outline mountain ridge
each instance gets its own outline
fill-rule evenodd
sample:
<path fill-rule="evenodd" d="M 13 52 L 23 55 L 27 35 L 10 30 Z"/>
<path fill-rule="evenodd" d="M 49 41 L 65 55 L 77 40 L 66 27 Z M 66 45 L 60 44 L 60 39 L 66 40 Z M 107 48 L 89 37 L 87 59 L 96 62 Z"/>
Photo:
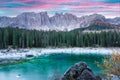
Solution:
<path fill-rule="evenodd" d="M 100 25 L 104 26 L 104 25 L 111 28 L 120 28 L 120 17 L 112 18 L 113 19 L 109 18 L 104 18 L 106 17 L 100 14 L 95 14 L 84 16 L 78 17 L 72 14 L 68 13 L 57 13 L 54 15 L 50 17 L 47 13 L 48 12 L 41 12 L 37 13 L 33 12 L 26 12 L 21 14 L 20 14 L 15 17 L 0 16 L 0 27 L 7 27 L 9 26 L 22 28 L 27 29 L 45 30 L 56 30 L 60 31 L 69 30 L 67 31 L 73 30 L 79 28 L 84 28 L 88 27 L 92 25 L 94 26 L 95 25 Z"/>

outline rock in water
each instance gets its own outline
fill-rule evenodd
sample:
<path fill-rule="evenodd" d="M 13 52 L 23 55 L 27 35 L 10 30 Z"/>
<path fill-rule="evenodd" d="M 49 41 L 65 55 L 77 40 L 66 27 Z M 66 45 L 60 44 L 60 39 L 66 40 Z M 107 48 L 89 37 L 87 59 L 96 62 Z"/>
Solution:
<path fill-rule="evenodd" d="M 19 74 L 15 77 L 20 78 L 21 75 Z"/>
<path fill-rule="evenodd" d="M 26 57 L 29 58 L 33 57 L 35 56 L 31 54 L 27 54 Z"/>
<path fill-rule="evenodd" d="M 74 65 L 69 69 L 68 70 L 64 75 L 62 78 L 62 80 L 103 80 L 99 77 L 94 75 L 94 74 L 91 69 L 87 66 L 87 64 L 83 62 L 78 62 L 80 63 L 77 63 Z"/>

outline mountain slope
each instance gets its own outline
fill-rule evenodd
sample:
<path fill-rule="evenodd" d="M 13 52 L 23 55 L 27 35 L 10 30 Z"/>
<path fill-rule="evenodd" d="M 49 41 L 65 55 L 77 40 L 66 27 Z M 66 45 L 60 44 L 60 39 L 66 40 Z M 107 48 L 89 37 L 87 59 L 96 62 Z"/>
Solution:
<path fill-rule="evenodd" d="M 120 17 L 115 18 L 111 19 L 106 19 L 103 15 L 97 14 L 95 14 L 87 16 L 78 17 L 74 15 L 68 13 L 62 14 L 64 13 L 56 13 L 54 16 L 50 17 L 48 16 L 47 12 L 33 13 L 35 12 L 25 12 L 27 13 L 23 13 L 17 16 L 12 18 L 10 17 L 4 17 L 6 16 L 0 17 L 0 27 L 7 27 L 9 26 L 23 28 L 28 29 L 45 30 L 72 30 L 78 28 L 84 28 L 88 27 L 93 26 L 95 25 L 96 27 L 99 26 L 106 26 L 112 28 L 119 28 L 120 26 Z"/>

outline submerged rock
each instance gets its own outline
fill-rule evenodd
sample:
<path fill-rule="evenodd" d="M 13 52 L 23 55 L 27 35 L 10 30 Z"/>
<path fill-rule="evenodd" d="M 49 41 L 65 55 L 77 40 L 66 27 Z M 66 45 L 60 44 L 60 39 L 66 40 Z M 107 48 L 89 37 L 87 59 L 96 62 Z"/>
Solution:
<path fill-rule="evenodd" d="M 79 62 L 79 63 L 74 64 L 71 68 L 66 71 L 68 72 L 65 72 L 65 73 L 61 80 L 102 80 L 100 77 L 95 75 L 92 71 L 87 65 L 87 64 L 83 62 Z"/>
<path fill-rule="evenodd" d="M 7 65 L 19 63 L 29 61 L 29 59 L 23 58 L 8 58 L 6 59 L 0 59 L 0 66 L 5 65 Z"/>
<path fill-rule="evenodd" d="M 29 58 L 33 57 L 35 56 L 31 54 L 27 54 L 26 57 Z"/>
<path fill-rule="evenodd" d="M 21 74 L 19 74 L 15 77 L 20 78 Z"/>
<path fill-rule="evenodd" d="M 0 59 L 0 65 L 5 65 L 13 63 L 20 61 L 20 59 Z"/>

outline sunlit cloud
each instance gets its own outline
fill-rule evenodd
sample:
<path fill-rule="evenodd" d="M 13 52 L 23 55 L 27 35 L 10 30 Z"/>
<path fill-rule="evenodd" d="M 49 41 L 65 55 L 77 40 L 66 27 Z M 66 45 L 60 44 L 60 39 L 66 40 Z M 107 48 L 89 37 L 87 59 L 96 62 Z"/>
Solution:
<path fill-rule="evenodd" d="M 15 16 L 21 13 L 25 12 L 29 12 L 33 11 L 36 12 L 47 11 L 49 15 L 53 15 L 57 12 L 58 13 L 66 13 L 66 12 L 74 14 L 78 16 L 81 16 L 85 14 L 89 15 L 90 14 L 95 13 L 102 14 L 108 17 L 115 17 L 120 16 L 120 4 L 119 0 L 0 0 L 0 16 Z"/>

